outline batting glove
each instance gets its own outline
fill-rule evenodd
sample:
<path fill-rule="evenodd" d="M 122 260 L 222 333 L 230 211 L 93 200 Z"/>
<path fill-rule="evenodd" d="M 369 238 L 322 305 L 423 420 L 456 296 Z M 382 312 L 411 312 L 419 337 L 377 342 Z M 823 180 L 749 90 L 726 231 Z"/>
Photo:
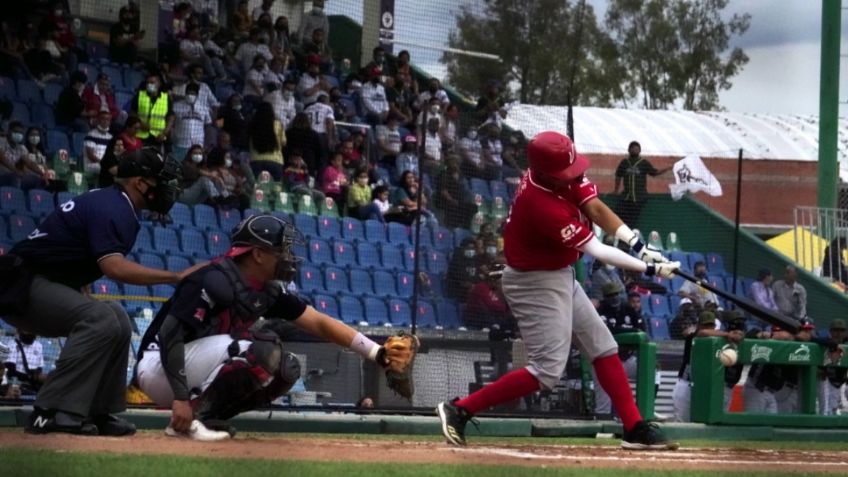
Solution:
<path fill-rule="evenodd" d="M 628 244 L 635 253 L 639 259 L 648 264 L 664 263 L 669 261 L 662 255 L 661 251 L 652 246 L 646 244 L 626 225 L 622 224 L 615 232 L 615 237 Z"/>
<path fill-rule="evenodd" d="M 657 275 L 664 278 L 671 278 L 675 275 L 675 271 L 680 268 L 680 262 L 670 262 L 666 261 L 666 262 L 652 264 L 648 264 L 646 269 L 645 274 L 649 276 Z"/>

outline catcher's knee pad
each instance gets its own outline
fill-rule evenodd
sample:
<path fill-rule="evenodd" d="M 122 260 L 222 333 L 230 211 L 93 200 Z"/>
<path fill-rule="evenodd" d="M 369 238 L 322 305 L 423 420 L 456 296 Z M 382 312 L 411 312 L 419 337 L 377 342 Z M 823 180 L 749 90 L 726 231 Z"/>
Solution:
<path fill-rule="evenodd" d="M 273 400 L 289 391 L 294 385 L 300 377 L 301 369 L 298 358 L 292 353 L 284 351 L 282 357 L 279 368 L 271 384 L 266 389 L 266 394 L 269 402 Z"/>
<path fill-rule="evenodd" d="M 261 386 L 263 387 L 267 386 L 279 371 L 284 358 L 284 354 L 281 343 L 277 340 L 270 341 L 262 340 L 257 340 L 252 343 L 240 358 L 243 358 L 249 366 L 252 374 L 258 379 Z M 234 357 L 234 361 L 240 359 Z"/>

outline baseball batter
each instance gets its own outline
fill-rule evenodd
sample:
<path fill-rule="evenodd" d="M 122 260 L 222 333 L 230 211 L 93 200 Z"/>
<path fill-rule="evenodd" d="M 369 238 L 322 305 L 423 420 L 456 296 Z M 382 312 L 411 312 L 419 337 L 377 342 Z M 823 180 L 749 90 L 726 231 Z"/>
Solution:
<path fill-rule="evenodd" d="M 300 366 L 296 357 L 284 349 L 278 333 L 267 327 L 253 326 L 262 315 L 270 325 L 285 320 L 314 335 L 350 349 L 364 357 L 394 371 L 407 371 L 418 342 L 410 338 L 398 345 L 392 337 L 382 347 L 344 323 L 319 312 L 296 296 L 286 293 L 284 285 L 294 279 L 298 260 L 291 250 L 300 235 L 292 224 L 270 215 L 257 215 L 243 220 L 233 232 L 231 249 L 221 258 L 193 273 L 180 282 L 173 296 L 159 312 L 142 340 L 137 367 L 137 381 L 141 389 L 158 404 L 172 408 L 172 417 L 166 435 L 207 441 L 227 439 L 236 432 L 225 421 L 240 413 L 269 403 L 289 390 L 300 376 Z M 390 388 L 395 383 L 388 374 Z"/>
<path fill-rule="evenodd" d="M 622 447 L 629 449 L 676 449 L 677 445 L 669 442 L 657 426 L 642 419 L 634 401 L 623 366 L 617 355 L 618 347 L 609 330 L 578 283 L 572 265 L 585 252 L 601 261 L 624 269 L 670 277 L 680 264 L 667 261 L 660 252 L 645 245 L 598 197 L 597 187 L 583 174 L 588 167 L 588 160 L 579 154 L 568 137 L 555 132 L 542 132 L 530 141 L 527 151 L 530 167 L 519 185 L 505 226 L 504 245 L 507 264 L 502 280 L 504 294 L 518 322 L 528 355 L 529 365 L 513 371 L 465 398 L 441 403 L 436 408 L 447 443 L 465 445 L 465 426 L 472 416 L 491 407 L 555 385 L 564 372 L 573 335 L 580 352 L 591 362 L 603 388 L 611 398 L 624 426 Z M 592 221 L 631 246 L 639 259 L 600 242 L 592 233 Z"/>

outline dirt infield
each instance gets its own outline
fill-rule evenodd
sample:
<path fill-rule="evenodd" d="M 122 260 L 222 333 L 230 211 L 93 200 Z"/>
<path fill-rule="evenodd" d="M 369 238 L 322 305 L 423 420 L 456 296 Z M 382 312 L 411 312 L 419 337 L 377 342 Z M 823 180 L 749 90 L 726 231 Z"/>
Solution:
<path fill-rule="evenodd" d="M 473 444 L 466 448 L 457 448 L 434 442 L 276 436 L 242 437 L 219 443 L 203 443 L 167 437 L 160 433 L 146 432 L 127 438 L 88 437 L 61 435 L 34 436 L 18 431 L 0 432 L 0 448 L 48 449 L 65 452 L 96 452 L 142 454 L 165 454 L 222 458 L 242 458 L 280 460 L 435 463 L 538 466 L 579 468 L 583 467 L 700 470 L 725 470 L 830 472 L 848 474 L 848 452 L 684 448 L 674 452 L 632 452 L 609 446 L 529 445 L 513 445 Z"/>

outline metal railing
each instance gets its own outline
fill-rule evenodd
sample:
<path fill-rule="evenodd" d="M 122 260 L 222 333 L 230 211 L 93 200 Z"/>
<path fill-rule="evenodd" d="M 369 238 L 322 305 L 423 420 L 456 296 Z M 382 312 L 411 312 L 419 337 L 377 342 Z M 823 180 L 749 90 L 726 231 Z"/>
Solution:
<path fill-rule="evenodd" d="M 811 207 L 796 207 L 794 211 L 794 226 L 795 261 L 801 266 L 821 277 L 837 282 L 848 283 L 848 273 L 845 266 L 846 260 L 844 256 L 848 242 L 848 209 L 842 209 Z"/>

